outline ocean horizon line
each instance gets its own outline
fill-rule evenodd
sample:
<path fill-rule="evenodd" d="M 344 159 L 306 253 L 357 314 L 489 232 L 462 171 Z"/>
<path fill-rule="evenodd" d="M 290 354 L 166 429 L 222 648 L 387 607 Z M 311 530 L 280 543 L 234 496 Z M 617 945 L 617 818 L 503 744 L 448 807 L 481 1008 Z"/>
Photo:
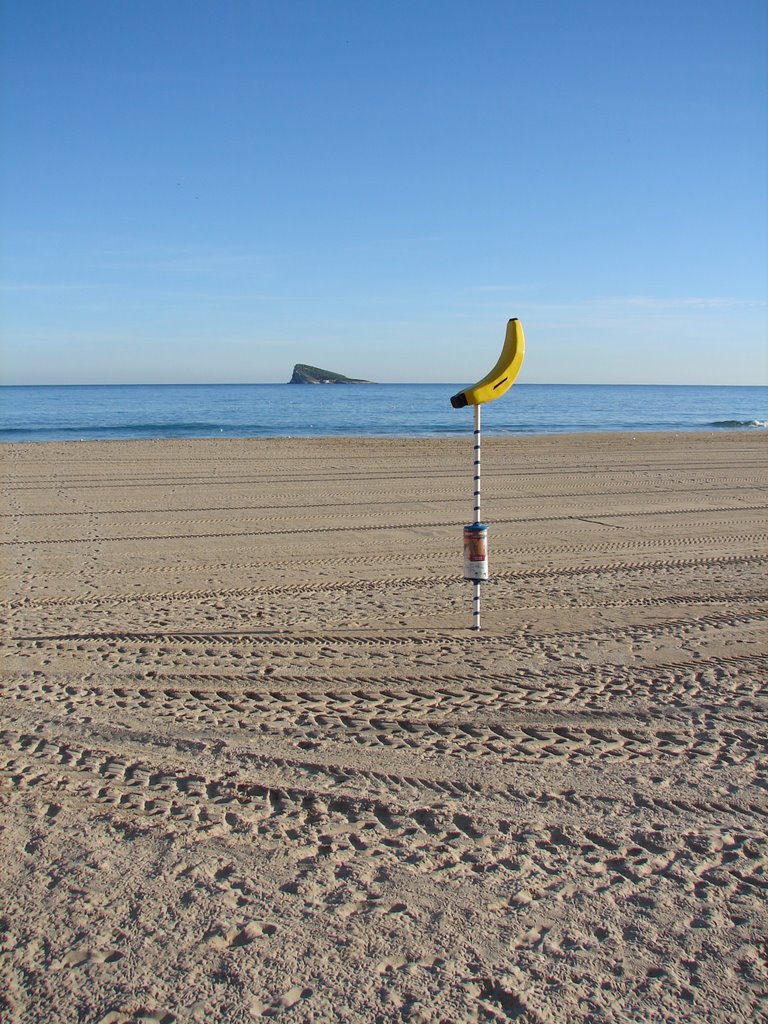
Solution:
<path fill-rule="evenodd" d="M 0 383 L 0 388 L 84 388 L 173 387 L 279 387 L 288 386 L 301 388 L 314 387 L 332 388 L 349 386 L 436 387 L 456 387 L 467 386 L 465 381 L 374 381 L 326 384 L 296 384 L 290 381 L 213 381 L 209 382 L 191 381 L 79 382 L 55 383 Z M 639 387 L 662 388 L 768 388 L 768 379 L 765 383 L 751 384 L 714 384 L 655 382 L 515 382 L 515 389 L 530 387 L 579 387 L 594 388 Z"/>

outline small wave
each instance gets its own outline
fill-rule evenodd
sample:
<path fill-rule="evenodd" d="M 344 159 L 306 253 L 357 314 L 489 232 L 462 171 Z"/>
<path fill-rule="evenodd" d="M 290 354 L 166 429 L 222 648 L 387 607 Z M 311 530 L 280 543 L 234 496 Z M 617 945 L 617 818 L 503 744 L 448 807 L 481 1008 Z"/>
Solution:
<path fill-rule="evenodd" d="M 75 434 L 92 431 L 101 431 L 105 432 L 118 431 L 152 432 L 162 430 L 172 431 L 183 430 L 217 430 L 223 429 L 218 423 L 200 422 L 136 423 L 126 422 L 121 424 L 96 424 L 69 426 L 63 425 L 37 427 L 31 426 L 2 427 L 2 433 L 45 433 L 54 430 L 58 433 L 68 433 Z"/>
<path fill-rule="evenodd" d="M 721 420 L 712 422 L 710 426 L 717 428 L 731 429 L 738 428 L 760 428 L 765 429 L 768 425 L 768 421 L 755 419 L 749 420 Z"/>
<path fill-rule="evenodd" d="M 208 422 L 179 422 L 96 424 L 72 426 L 61 425 L 41 426 L 10 426 L 0 428 L 0 441 L 71 440 L 120 440 L 186 437 L 212 437 L 230 434 L 257 433 L 262 429 L 255 426 L 242 428 Z"/>

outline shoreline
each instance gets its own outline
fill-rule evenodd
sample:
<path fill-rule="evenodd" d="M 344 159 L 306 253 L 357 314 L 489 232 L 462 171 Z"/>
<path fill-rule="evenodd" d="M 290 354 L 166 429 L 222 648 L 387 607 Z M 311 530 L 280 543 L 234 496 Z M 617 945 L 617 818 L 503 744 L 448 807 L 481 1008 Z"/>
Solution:
<path fill-rule="evenodd" d="M 765 1015 L 768 851 L 764 722 L 767 709 L 768 435 L 751 431 L 607 432 L 483 437 L 483 513 L 490 526 L 490 581 L 483 589 L 482 631 L 471 632 L 471 590 L 462 579 L 461 531 L 472 510 L 472 431 L 447 437 L 230 438 L 3 443 L 1 698 L 3 744 L 0 753 L 0 1015 L 11 1024 L 52 1024 L 71 1019 L 126 1024 L 138 1018 L 188 1022 L 260 1019 L 377 1021 L 467 1024 L 507 1016 L 569 1024 L 594 1020 L 729 1024 Z"/>
<path fill-rule="evenodd" d="M 16 445 L 39 444 L 70 444 L 126 442 L 149 443 L 185 441 L 277 441 L 281 440 L 336 441 L 347 439 L 372 439 L 382 441 L 425 440 L 435 441 L 455 439 L 471 432 L 471 424 L 466 430 L 457 427 L 455 431 L 441 433 L 403 434 L 348 433 L 326 434 L 247 434 L 171 435 L 152 437 L 113 437 L 0 440 L 0 448 Z M 595 438 L 607 435 L 619 437 L 630 435 L 658 435 L 669 437 L 740 435 L 768 435 L 768 426 L 759 424 L 756 420 L 754 424 L 735 427 L 696 427 L 675 429 L 647 427 L 619 430 L 613 429 L 549 430 L 539 433 L 532 431 L 494 431 L 493 427 L 483 429 L 483 440 L 492 438 L 512 440 L 554 437 L 559 438 Z"/>

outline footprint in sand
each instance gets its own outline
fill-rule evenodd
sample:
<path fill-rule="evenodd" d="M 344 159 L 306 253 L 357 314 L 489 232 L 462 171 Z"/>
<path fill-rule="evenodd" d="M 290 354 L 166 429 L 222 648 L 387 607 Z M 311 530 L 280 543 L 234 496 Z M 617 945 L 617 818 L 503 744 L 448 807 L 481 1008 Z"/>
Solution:
<path fill-rule="evenodd" d="M 59 969 L 67 967 L 72 968 L 81 966 L 87 963 L 106 964 L 115 963 L 123 959 L 124 954 L 117 950 L 108 948 L 103 950 L 91 949 L 85 946 L 79 946 L 72 949 L 64 955 L 58 965 Z"/>
<path fill-rule="evenodd" d="M 277 926 L 271 923 L 252 920 L 245 924 L 226 929 L 222 926 L 218 926 L 208 932 L 204 936 L 205 941 L 215 949 L 232 949 L 246 946 L 261 938 L 273 936 L 277 930 Z"/>

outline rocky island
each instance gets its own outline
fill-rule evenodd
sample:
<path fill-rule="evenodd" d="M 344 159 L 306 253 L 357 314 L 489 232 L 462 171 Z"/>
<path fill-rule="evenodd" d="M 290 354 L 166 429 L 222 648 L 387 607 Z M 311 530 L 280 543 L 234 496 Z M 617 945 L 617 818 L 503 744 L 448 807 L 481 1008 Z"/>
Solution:
<path fill-rule="evenodd" d="M 289 383 L 294 384 L 367 384 L 372 382 L 365 380 L 349 378 L 341 374 L 331 371 L 304 364 L 297 363 L 294 367 L 293 373 Z"/>

